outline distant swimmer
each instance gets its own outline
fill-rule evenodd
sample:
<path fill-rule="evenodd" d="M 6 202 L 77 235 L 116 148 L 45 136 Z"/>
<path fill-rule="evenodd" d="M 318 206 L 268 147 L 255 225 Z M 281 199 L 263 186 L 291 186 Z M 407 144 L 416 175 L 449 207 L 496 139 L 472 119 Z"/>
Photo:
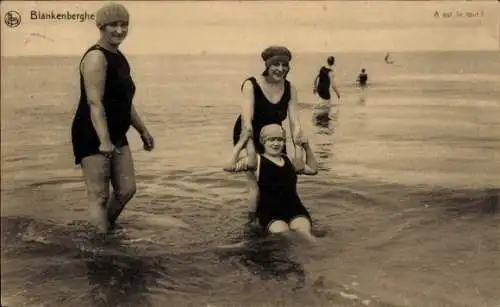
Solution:
<path fill-rule="evenodd" d="M 331 103 L 331 99 L 330 88 L 335 92 L 338 99 L 340 99 L 340 94 L 336 84 L 334 76 L 333 67 L 335 63 L 335 59 L 332 55 L 327 58 L 327 66 L 321 67 L 317 76 L 314 81 L 313 88 L 313 93 L 318 95 L 319 101 L 315 109 L 314 115 L 317 116 L 325 115 L 330 113 Z"/>
<path fill-rule="evenodd" d="M 364 88 L 367 84 L 368 78 L 368 76 L 364 67 L 359 74 L 357 78 L 357 81 L 360 87 Z"/>
<path fill-rule="evenodd" d="M 389 59 L 390 57 L 390 53 L 386 53 L 384 60 L 387 64 L 393 64 L 393 61 Z"/>
<path fill-rule="evenodd" d="M 312 219 L 297 193 L 297 174 L 312 175 L 317 175 L 317 162 L 308 141 L 304 136 L 294 141 L 302 148 L 297 151 L 293 162 L 283 151 L 286 141 L 284 129 L 278 124 L 271 124 L 263 127 L 260 131 L 259 142 L 264 148 L 264 153 L 256 154 L 257 166 L 256 170 L 249 167 L 248 156 L 243 158 L 239 159 L 240 152 L 253 135 L 249 131 L 244 130 L 234 149 L 228 165 L 224 167 L 224 171 L 231 172 L 242 172 L 251 171 L 255 174 L 259 188 L 259 193 L 257 201 L 256 218 L 261 228 L 268 234 L 281 234 L 287 237 L 294 233 L 312 243 L 316 243 L 316 237 L 311 234 Z M 303 151 L 305 151 L 305 165 L 303 161 Z"/>

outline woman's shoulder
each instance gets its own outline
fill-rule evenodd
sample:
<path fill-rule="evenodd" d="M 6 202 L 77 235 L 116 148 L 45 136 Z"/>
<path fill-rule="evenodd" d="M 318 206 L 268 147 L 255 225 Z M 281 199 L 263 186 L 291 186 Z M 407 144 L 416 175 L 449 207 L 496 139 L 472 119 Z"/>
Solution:
<path fill-rule="evenodd" d="M 107 64 L 107 60 L 106 56 L 104 52 L 98 48 L 89 48 L 82 57 L 81 64 L 82 69 L 84 67 L 90 69 L 98 67 L 106 66 Z"/>
<path fill-rule="evenodd" d="M 83 54 L 82 58 L 84 58 L 88 56 L 90 54 L 100 54 L 105 55 L 105 52 L 106 50 L 97 44 L 94 44 L 87 48 Z"/>
<path fill-rule="evenodd" d="M 242 84 L 241 85 L 241 89 L 242 93 L 244 90 L 251 91 L 249 90 L 253 91 L 254 87 L 254 85 L 256 82 L 258 86 L 258 84 L 255 77 L 254 76 L 250 76 L 243 80 Z"/>
<path fill-rule="evenodd" d="M 85 54 L 83 58 L 86 59 L 95 59 L 99 58 L 106 59 L 106 54 L 100 49 L 92 49 L 85 53 Z"/>
<path fill-rule="evenodd" d="M 258 82 L 257 78 L 254 76 L 251 75 L 247 77 L 243 80 L 243 83 L 252 82 L 250 83 L 257 82 Z"/>
<path fill-rule="evenodd" d="M 259 84 L 259 82 L 258 77 L 254 76 L 250 76 L 246 78 L 245 78 L 243 82 L 245 84 L 250 84 L 254 85 L 255 84 Z"/>

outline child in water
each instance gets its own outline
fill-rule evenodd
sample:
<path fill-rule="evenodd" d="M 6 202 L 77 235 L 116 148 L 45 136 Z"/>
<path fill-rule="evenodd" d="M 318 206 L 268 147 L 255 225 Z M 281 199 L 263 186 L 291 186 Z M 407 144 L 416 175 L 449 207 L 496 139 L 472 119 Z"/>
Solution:
<path fill-rule="evenodd" d="M 300 163 L 294 163 L 282 152 L 286 142 L 285 132 L 281 126 L 276 124 L 270 124 L 262 128 L 259 139 L 264 148 L 264 154 L 257 154 L 257 167 L 254 171 L 260 192 L 257 202 L 256 218 L 267 234 L 282 234 L 288 236 L 293 231 L 311 243 L 315 243 L 316 239 L 311 233 L 312 220 L 307 210 L 303 205 L 297 193 L 297 174 L 312 175 L 317 175 L 317 162 L 308 141 L 304 138 L 297 140 L 299 145 L 304 149 L 306 157 L 305 165 L 301 168 L 297 165 L 304 165 Z M 248 157 L 238 159 L 241 150 L 245 147 L 246 143 L 252 136 L 248 133 L 243 132 L 242 136 L 235 146 L 230 161 L 223 171 L 232 172 L 242 172 L 249 171 L 248 162 Z M 297 150 L 297 155 L 294 160 L 303 161 L 302 150 Z"/>

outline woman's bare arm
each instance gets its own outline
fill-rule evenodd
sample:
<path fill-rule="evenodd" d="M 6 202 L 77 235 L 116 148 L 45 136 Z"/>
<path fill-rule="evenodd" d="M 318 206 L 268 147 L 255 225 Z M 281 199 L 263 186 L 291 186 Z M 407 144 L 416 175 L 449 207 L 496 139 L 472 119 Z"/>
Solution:
<path fill-rule="evenodd" d="M 102 146 L 112 146 L 109 134 L 107 123 L 105 110 L 102 102 L 102 98 L 104 94 L 104 90 L 106 77 L 107 62 L 104 54 L 97 50 L 88 52 L 81 66 L 85 89 L 87 97 L 87 101 L 90 107 L 90 115 L 92 123 Z"/>
<path fill-rule="evenodd" d="M 315 94 L 317 93 L 317 89 L 319 77 L 319 72 L 318 74 L 314 80 L 313 85 L 313 93 Z"/>
<path fill-rule="evenodd" d="M 302 148 L 300 144 L 302 136 L 302 129 L 299 117 L 298 106 L 297 107 L 298 99 L 297 89 L 293 86 L 291 86 L 291 98 L 289 103 L 288 112 L 290 130 L 292 135 L 292 142 L 294 149 L 294 156 L 293 163 L 297 171 L 303 170 L 304 164 L 302 154 Z"/>
<path fill-rule="evenodd" d="M 298 96 L 297 91 L 295 87 L 291 85 L 291 97 L 288 108 L 288 115 L 289 119 L 290 129 L 292 133 L 293 143 L 297 143 L 297 139 L 302 132 L 302 128 L 299 117 L 299 113 L 297 103 L 298 105 Z"/>
<path fill-rule="evenodd" d="M 340 99 L 340 93 L 337 86 L 336 82 L 335 77 L 332 71 L 330 71 L 329 75 L 332 89 L 336 94 L 338 99 Z"/>
<path fill-rule="evenodd" d="M 252 122 L 254 114 L 254 95 L 253 86 L 251 82 L 247 81 L 243 84 L 242 91 L 243 96 L 242 107 L 242 112 L 241 116 L 242 120 L 242 132 L 246 131 L 249 133 L 249 137 L 253 139 L 253 131 Z M 246 143 L 246 150 L 248 154 L 248 165 L 251 170 L 255 169 L 257 165 L 256 156 L 256 150 L 253 141 L 251 141 Z"/>
<path fill-rule="evenodd" d="M 301 173 L 307 175 L 315 175 L 318 173 L 317 168 L 317 161 L 310 145 L 307 141 L 303 145 L 303 147 L 305 151 L 306 159 L 305 166 Z"/>
<path fill-rule="evenodd" d="M 295 144 L 294 147 L 295 152 L 294 156 L 292 160 L 292 163 L 296 172 L 298 173 L 302 173 L 304 169 L 305 165 L 304 163 L 303 150 L 302 146 L 299 144 Z"/>
<path fill-rule="evenodd" d="M 142 135 L 148 132 L 148 131 L 144 123 L 137 112 L 134 106 L 135 105 L 132 105 L 131 110 L 131 123 L 132 127 L 134 127 L 139 134 Z"/>

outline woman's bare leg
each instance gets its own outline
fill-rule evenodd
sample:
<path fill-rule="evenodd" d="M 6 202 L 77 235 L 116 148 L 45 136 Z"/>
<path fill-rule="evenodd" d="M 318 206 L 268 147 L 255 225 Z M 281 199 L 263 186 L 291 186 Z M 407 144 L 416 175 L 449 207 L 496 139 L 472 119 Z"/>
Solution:
<path fill-rule="evenodd" d="M 111 166 L 110 159 L 100 154 L 95 154 L 97 155 L 88 156 L 82 159 L 81 163 L 83 175 L 89 200 L 90 221 L 98 228 L 99 232 L 105 233 L 109 230 L 109 225 L 107 215 L 107 205 L 109 197 L 109 185 Z"/>
<path fill-rule="evenodd" d="M 119 151 L 113 153 L 113 157 L 111 161 L 111 181 L 113 188 L 113 192 L 108 204 L 108 221 L 111 227 L 113 226 L 127 203 L 130 201 L 135 194 L 136 190 L 135 171 L 131 152 L 129 146 L 123 146 L 117 150 Z"/>
<path fill-rule="evenodd" d="M 273 234 L 278 234 L 286 236 L 284 237 L 289 237 L 290 233 L 290 229 L 291 230 L 286 222 L 281 220 L 275 220 L 271 222 L 267 228 L 268 233 Z"/>
<path fill-rule="evenodd" d="M 317 238 L 312 235 L 311 230 L 311 224 L 310 220 L 305 217 L 301 216 L 299 216 L 290 221 L 290 229 L 297 233 L 298 234 L 309 242 L 314 244 L 317 243 Z"/>

